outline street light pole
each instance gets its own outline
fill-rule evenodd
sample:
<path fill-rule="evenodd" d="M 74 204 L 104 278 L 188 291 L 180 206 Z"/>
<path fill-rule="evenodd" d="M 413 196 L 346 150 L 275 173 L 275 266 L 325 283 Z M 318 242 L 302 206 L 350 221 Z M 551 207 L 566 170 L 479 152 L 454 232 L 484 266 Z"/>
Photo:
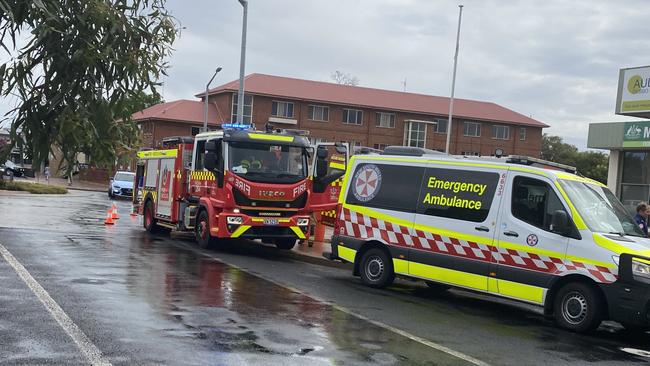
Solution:
<path fill-rule="evenodd" d="M 243 15 L 242 36 L 241 45 L 240 68 L 239 84 L 238 97 L 237 120 L 237 124 L 243 124 L 244 98 L 244 82 L 245 64 L 246 42 L 247 18 L 248 0 L 238 0 L 243 7 Z M 252 125 L 252 119 L 251 122 Z"/>
<path fill-rule="evenodd" d="M 452 127 L 453 104 L 454 100 L 455 85 L 457 68 L 457 62 L 459 50 L 459 41 L 462 15 L 463 5 L 459 5 L 459 13 L 457 34 L 454 61 L 452 81 L 450 101 L 449 108 L 449 112 L 447 128 L 446 145 L 445 152 L 449 155 L 450 143 L 450 139 Z"/>
<path fill-rule="evenodd" d="M 208 97 L 209 87 L 211 83 L 219 72 L 222 70 L 222 67 L 218 67 L 212 77 L 206 85 L 204 100 L 204 117 L 203 132 L 207 132 L 208 130 L 207 124 L 208 122 Z"/>

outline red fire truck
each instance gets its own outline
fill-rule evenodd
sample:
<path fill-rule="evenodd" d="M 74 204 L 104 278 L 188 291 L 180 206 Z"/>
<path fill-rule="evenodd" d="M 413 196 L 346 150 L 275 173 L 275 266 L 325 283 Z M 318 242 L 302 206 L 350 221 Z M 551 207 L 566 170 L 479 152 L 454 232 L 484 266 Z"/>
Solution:
<path fill-rule="evenodd" d="M 139 151 L 133 200 L 143 218 L 144 227 L 150 232 L 165 230 L 193 231 L 200 246 L 209 247 L 221 239 L 232 238 L 262 239 L 265 243 L 274 243 L 279 249 L 291 249 L 297 240 L 309 237 L 311 213 L 334 209 L 340 189 L 339 178 L 343 175 L 349 155 L 347 145 L 339 143 L 327 143 L 311 146 L 307 137 L 298 130 L 277 130 L 268 125 L 266 131 L 257 131 L 246 125 L 223 124 L 220 130 L 198 134 L 194 137 L 179 137 L 164 139 L 162 150 Z"/>

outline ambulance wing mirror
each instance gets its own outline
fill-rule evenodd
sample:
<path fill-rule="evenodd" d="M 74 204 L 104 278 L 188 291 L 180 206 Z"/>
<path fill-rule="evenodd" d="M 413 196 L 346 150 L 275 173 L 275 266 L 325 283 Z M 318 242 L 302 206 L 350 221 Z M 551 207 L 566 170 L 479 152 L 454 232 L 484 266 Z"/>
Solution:
<path fill-rule="evenodd" d="M 567 235 L 570 230 L 569 223 L 569 219 L 566 211 L 562 210 L 557 210 L 553 212 L 551 220 L 551 226 L 550 228 L 552 232 L 562 235 Z"/>

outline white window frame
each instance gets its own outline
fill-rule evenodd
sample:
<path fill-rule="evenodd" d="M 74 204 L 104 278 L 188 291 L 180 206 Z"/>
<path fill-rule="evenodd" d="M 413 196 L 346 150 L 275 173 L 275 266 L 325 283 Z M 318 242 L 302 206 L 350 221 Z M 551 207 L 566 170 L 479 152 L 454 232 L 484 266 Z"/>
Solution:
<path fill-rule="evenodd" d="M 291 110 L 292 114 L 291 115 L 281 114 L 273 114 L 271 111 L 271 115 L 274 117 L 293 119 L 294 117 L 295 110 L 295 106 L 293 102 L 284 101 L 278 100 L 272 100 L 272 110 L 273 112 L 273 103 L 277 104 L 276 112 L 279 112 L 281 108 L 280 109 L 281 105 L 283 110 L 286 113 L 288 109 L 288 105 L 292 106 Z"/>
<path fill-rule="evenodd" d="M 510 135 L 509 132 L 510 128 L 509 126 L 501 125 L 493 125 L 492 130 L 492 139 L 505 140 L 509 140 Z M 505 133 L 503 137 L 500 137 L 498 133 L 499 129 L 505 129 Z"/>
<path fill-rule="evenodd" d="M 521 141 L 525 141 L 527 136 L 527 131 L 526 127 L 520 127 L 519 132 L 519 140 Z M 522 136 L 522 134 L 523 135 L 523 139 Z M 523 134 L 522 133 L 523 131 Z"/>
<path fill-rule="evenodd" d="M 375 126 L 381 128 L 395 128 L 395 124 L 396 117 L 395 113 L 383 112 L 376 112 L 376 121 Z M 389 119 L 388 124 L 386 125 L 381 124 L 384 122 L 384 117 L 388 117 Z"/>
<path fill-rule="evenodd" d="M 408 120 L 410 121 L 406 121 L 405 127 L 404 142 L 404 146 L 408 146 L 426 148 L 427 126 L 429 123 L 422 121 Z M 417 124 L 424 127 L 423 134 L 423 140 L 417 139 L 412 139 L 413 133 L 418 133 L 422 131 L 414 131 L 412 128 L 413 124 Z M 417 142 L 422 141 L 422 146 L 418 146 Z M 412 145 L 411 141 L 415 141 L 417 143 Z"/>
<path fill-rule="evenodd" d="M 311 104 L 309 105 L 308 106 L 308 119 L 313 121 L 324 122 L 329 122 L 329 107 L 327 106 Z M 321 109 L 321 117 L 322 117 L 324 113 L 322 112 L 327 111 L 327 119 L 316 119 L 315 116 L 315 112 L 313 116 L 309 113 L 312 111 L 315 111 L 316 107 Z"/>
<path fill-rule="evenodd" d="M 463 124 L 463 136 L 474 137 L 480 137 L 481 135 L 481 124 L 480 122 L 468 121 L 464 121 Z M 471 134 L 467 134 L 467 129 L 466 127 L 470 125 L 472 125 L 476 126 L 476 130 L 477 134 L 475 135 Z"/>
<path fill-rule="evenodd" d="M 385 150 L 386 147 L 390 145 L 389 144 L 381 143 L 377 143 L 373 144 L 373 146 L 374 149 L 383 150 L 381 151 Z"/>
<path fill-rule="evenodd" d="M 442 125 L 439 123 L 444 122 L 444 125 L 447 126 L 448 124 L 448 119 L 442 118 L 436 118 L 435 120 L 436 124 L 434 129 L 434 133 L 442 134 L 446 134 L 448 126 L 443 133 L 439 129 L 439 127 Z"/>
<path fill-rule="evenodd" d="M 252 117 L 254 108 L 254 95 L 250 94 L 244 93 L 244 112 L 242 117 L 243 119 L 242 123 L 249 123 L 246 121 L 246 117 L 250 117 L 250 123 L 253 123 Z M 238 93 L 233 93 L 233 97 L 231 107 L 231 123 L 237 123 L 238 121 L 236 120 L 237 112 L 236 106 L 238 98 Z M 248 94 L 251 98 L 250 111 L 250 116 L 245 114 L 246 104 L 245 100 Z"/>
<path fill-rule="evenodd" d="M 347 110 L 348 119 L 349 121 L 349 116 L 351 111 L 353 111 L 358 118 L 359 116 L 359 121 L 356 121 L 359 123 L 353 123 L 345 120 L 345 118 L 342 118 L 344 124 L 354 125 L 358 126 L 362 126 L 363 124 L 363 111 L 358 109 L 347 108 L 343 108 L 342 117 L 345 117 Z"/>

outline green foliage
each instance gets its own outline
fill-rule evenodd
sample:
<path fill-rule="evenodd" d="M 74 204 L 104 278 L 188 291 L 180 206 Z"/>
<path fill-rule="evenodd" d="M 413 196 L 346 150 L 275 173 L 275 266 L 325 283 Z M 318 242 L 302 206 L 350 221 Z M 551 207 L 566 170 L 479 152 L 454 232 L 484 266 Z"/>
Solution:
<path fill-rule="evenodd" d="M 607 179 L 608 165 L 608 155 L 602 152 L 588 151 L 580 151 L 573 145 L 563 142 L 562 138 L 558 136 L 550 136 L 547 134 L 543 134 L 542 139 L 542 150 L 541 154 L 543 159 L 572 166 L 577 167 L 578 173 L 606 184 Z"/>
<path fill-rule="evenodd" d="M 15 181 L 11 182 L 0 179 L 0 190 L 17 191 L 26 191 L 35 194 L 64 194 L 68 193 L 67 189 L 64 187 L 27 182 L 19 182 Z"/>
<path fill-rule="evenodd" d="M 12 144 L 25 144 L 36 168 L 41 166 L 52 148 L 62 152 L 70 170 L 74 164 L 77 151 L 89 154 L 97 166 L 112 166 L 117 156 L 134 148 L 137 142 L 137 128 L 130 120 L 130 114 L 160 97 L 156 91 L 159 79 L 168 66 L 165 60 L 171 51 L 171 46 L 177 34 L 176 24 L 164 8 L 165 0 L 52 0 L 22 1 L 0 0 L 0 41 L 11 59 L 0 66 L 0 95 L 17 97 L 20 104 L 6 116 L 11 122 Z"/>

